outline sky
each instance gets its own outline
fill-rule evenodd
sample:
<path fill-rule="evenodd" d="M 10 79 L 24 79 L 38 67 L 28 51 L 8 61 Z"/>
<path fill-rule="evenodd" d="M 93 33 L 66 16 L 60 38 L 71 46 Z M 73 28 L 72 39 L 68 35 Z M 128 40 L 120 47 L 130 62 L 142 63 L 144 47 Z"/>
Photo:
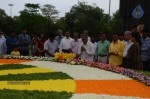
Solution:
<path fill-rule="evenodd" d="M 105 11 L 103 12 L 108 14 L 109 12 L 109 0 L 0 0 L 0 8 L 4 10 L 5 10 L 6 14 L 9 15 L 10 15 L 10 6 L 7 5 L 9 4 L 13 4 L 12 9 L 12 16 L 19 15 L 19 11 L 23 10 L 25 7 L 23 6 L 27 3 L 33 3 L 37 4 L 37 3 L 41 5 L 48 4 L 50 4 L 56 7 L 56 10 L 60 11 L 59 12 L 59 17 L 64 17 L 66 12 L 69 12 L 72 6 L 78 3 L 78 1 L 82 1 L 81 2 L 83 1 L 88 3 L 86 4 L 93 5 L 91 4 L 96 4 L 96 5 L 104 10 Z M 119 9 L 119 1 L 121 0 L 110 0 L 111 2 L 111 14 L 112 16 L 114 12 Z"/>

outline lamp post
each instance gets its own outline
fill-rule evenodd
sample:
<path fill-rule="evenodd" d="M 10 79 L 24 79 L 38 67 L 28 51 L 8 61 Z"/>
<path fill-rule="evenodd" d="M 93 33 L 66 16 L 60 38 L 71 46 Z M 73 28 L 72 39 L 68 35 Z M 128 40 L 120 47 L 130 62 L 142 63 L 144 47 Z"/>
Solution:
<path fill-rule="evenodd" d="M 109 16 L 110 16 L 111 4 L 111 0 L 109 0 Z"/>
<path fill-rule="evenodd" d="M 12 18 L 12 8 L 13 4 L 8 4 L 10 7 L 10 15 Z"/>

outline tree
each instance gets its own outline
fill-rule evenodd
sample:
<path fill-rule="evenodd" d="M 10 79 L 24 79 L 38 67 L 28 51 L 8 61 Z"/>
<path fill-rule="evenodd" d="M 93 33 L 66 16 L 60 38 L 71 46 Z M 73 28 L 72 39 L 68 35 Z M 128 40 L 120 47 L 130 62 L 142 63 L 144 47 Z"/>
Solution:
<path fill-rule="evenodd" d="M 98 35 L 102 30 L 103 32 L 110 18 L 109 19 L 108 15 L 104 14 L 102 9 L 96 6 L 97 5 L 92 5 L 92 6 L 87 4 L 86 2 L 79 2 L 78 4 L 73 6 L 70 11 L 71 12 L 68 12 L 65 16 L 65 21 L 68 26 L 68 29 L 72 31 L 73 33 L 73 31 L 77 31 L 81 33 L 82 33 L 83 30 L 86 29 L 88 30 L 90 35 Z"/>
<path fill-rule="evenodd" d="M 55 20 L 57 18 L 58 12 L 55 8 L 55 6 L 47 4 L 43 5 L 43 7 L 41 9 L 41 10 L 43 14 L 44 15 L 48 18 L 53 19 L 51 20 Z"/>
<path fill-rule="evenodd" d="M 109 40 L 112 40 L 112 37 L 113 33 L 121 33 L 119 34 L 123 33 L 122 28 L 123 30 L 123 22 L 120 16 L 119 11 L 118 9 L 113 15 L 109 23 L 108 27 L 108 31 L 109 35 L 108 36 Z"/>
<path fill-rule="evenodd" d="M 39 4 L 36 4 L 26 3 L 25 6 L 26 9 L 24 9 L 30 13 L 35 13 L 39 12 L 40 7 Z"/>
<path fill-rule="evenodd" d="M 13 18 L 7 15 L 3 9 L 0 9 L 0 17 L 1 15 L 0 20 L 0 28 L 4 33 L 6 35 L 12 30 L 13 30 L 15 26 Z"/>

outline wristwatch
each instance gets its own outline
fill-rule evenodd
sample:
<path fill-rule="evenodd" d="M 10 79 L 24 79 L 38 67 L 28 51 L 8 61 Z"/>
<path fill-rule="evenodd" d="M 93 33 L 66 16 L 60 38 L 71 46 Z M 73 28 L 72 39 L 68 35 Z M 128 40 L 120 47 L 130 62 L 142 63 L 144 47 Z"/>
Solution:
<path fill-rule="evenodd" d="M 114 52 L 116 56 L 117 54 L 118 56 L 118 52 Z"/>

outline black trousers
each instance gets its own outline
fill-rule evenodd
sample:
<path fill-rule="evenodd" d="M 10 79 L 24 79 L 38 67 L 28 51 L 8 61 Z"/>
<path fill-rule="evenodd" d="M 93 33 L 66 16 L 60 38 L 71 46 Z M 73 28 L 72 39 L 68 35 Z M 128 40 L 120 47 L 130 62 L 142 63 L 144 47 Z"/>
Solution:
<path fill-rule="evenodd" d="M 130 59 L 126 59 L 124 56 L 122 65 L 124 68 L 133 69 L 134 69 L 135 65 L 135 64 L 134 60 Z"/>
<path fill-rule="evenodd" d="M 146 71 L 150 71 L 150 60 L 146 60 L 148 61 L 142 61 L 143 66 L 143 70 Z"/>
<path fill-rule="evenodd" d="M 21 51 L 20 49 L 20 55 L 25 56 L 29 56 L 29 51 Z"/>

